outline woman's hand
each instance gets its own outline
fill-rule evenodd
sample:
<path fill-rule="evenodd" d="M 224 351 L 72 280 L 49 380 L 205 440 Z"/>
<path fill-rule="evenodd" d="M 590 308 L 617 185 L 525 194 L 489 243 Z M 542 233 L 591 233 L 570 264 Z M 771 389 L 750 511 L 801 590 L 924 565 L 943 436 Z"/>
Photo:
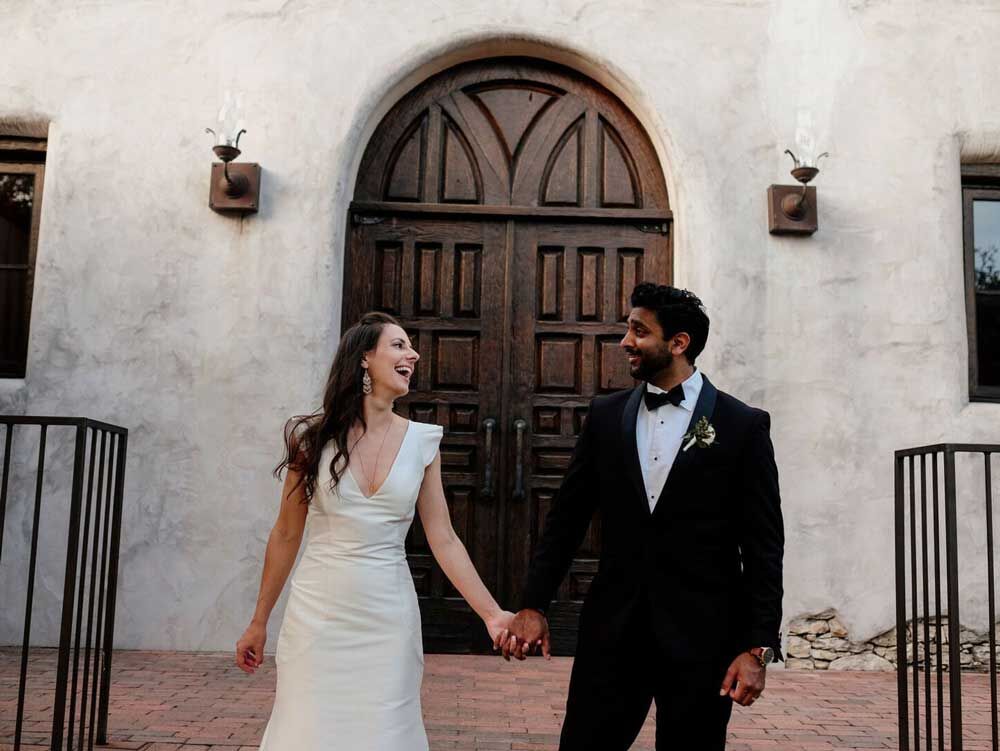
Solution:
<path fill-rule="evenodd" d="M 494 645 L 494 649 L 498 648 L 496 645 L 503 642 L 509 635 L 509 626 L 516 614 L 508 611 L 498 611 L 495 615 L 488 618 L 484 621 L 490 637 L 491 641 Z"/>
<path fill-rule="evenodd" d="M 267 635 L 266 626 L 252 621 L 236 644 L 236 665 L 246 673 L 252 674 L 263 664 L 264 650 Z"/>

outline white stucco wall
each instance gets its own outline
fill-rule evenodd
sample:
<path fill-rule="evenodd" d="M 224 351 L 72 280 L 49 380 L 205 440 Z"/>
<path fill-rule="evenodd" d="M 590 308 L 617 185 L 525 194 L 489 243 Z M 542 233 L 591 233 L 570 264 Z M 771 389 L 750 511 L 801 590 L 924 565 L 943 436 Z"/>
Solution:
<path fill-rule="evenodd" d="M 1000 3 L 951 0 L 690 0 L 604 3 L 459 0 L 365 3 L 261 0 L 149 3 L 110 0 L 83 4 L 4 3 L 0 40 L 0 117 L 51 120 L 27 379 L 0 381 L 0 413 L 80 414 L 123 424 L 130 432 L 117 638 L 123 648 L 230 649 L 252 613 L 267 535 L 277 507 L 279 485 L 270 477 L 286 416 L 315 406 L 338 335 L 345 213 L 361 153 L 380 116 L 410 85 L 456 61 L 493 54 L 528 53 L 573 65 L 603 82 L 637 111 L 661 155 L 675 214 L 676 281 L 706 300 L 714 327 L 702 366 L 722 388 L 772 412 L 786 519 L 786 614 L 837 607 L 855 639 L 870 636 L 892 625 L 892 450 L 935 441 L 1000 441 L 1000 404 L 968 403 L 959 164 L 962 150 L 984 157 L 1000 146 Z M 243 220 L 219 216 L 207 208 L 211 125 L 225 89 L 243 89 L 248 109 L 243 159 L 264 165 L 262 211 Z M 833 153 L 818 179 L 821 230 L 811 238 L 775 238 L 767 233 L 765 194 L 770 183 L 787 183 L 797 108 L 812 110 L 820 146 Z M 11 499 L 5 534 L 0 599 L 22 601 L 28 493 Z M 55 599 L 62 582 L 53 558 L 39 578 L 40 597 Z M 19 612 L 3 609 L 0 642 L 19 641 Z M 55 637 L 55 617 L 35 616 L 40 640 Z M 985 621 L 982 603 L 971 602 L 963 620 Z"/>

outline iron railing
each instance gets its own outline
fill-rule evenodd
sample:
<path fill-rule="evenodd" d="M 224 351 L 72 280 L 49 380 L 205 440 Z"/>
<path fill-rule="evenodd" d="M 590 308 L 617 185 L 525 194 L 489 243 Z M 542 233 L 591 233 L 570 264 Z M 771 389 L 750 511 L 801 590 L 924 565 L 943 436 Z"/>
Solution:
<path fill-rule="evenodd" d="M 895 556 L 898 706 L 900 749 L 904 751 L 963 750 L 961 640 L 956 462 L 956 453 L 983 456 L 983 496 L 977 488 L 974 497 L 984 497 L 989 652 L 992 741 L 992 749 L 998 750 L 997 668 L 991 456 L 1000 453 L 1000 445 L 970 444 L 941 444 L 895 451 Z M 944 674 L 948 673 L 948 701 L 946 721 Z M 943 641 L 942 615 L 946 613 L 946 643 Z M 911 696 L 908 679 L 911 669 L 913 686 Z M 946 601 L 942 601 L 942 582 L 945 586 Z M 944 537 L 943 576 L 941 542 Z M 908 594 L 912 613 L 907 613 Z M 910 575 L 907 581 L 907 552 Z M 934 609 L 931 614 L 931 590 Z"/>
<path fill-rule="evenodd" d="M 16 416 L 0 416 L 0 426 L 5 426 L 2 475 L 0 479 L 0 565 L 3 561 L 3 535 L 11 473 L 14 439 L 37 428 L 38 452 L 34 464 L 34 506 L 27 574 L 26 599 L 13 749 L 19 751 L 21 747 L 28 673 L 32 615 L 46 459 L 46 445 L 50 428 L 75 428 L 71 488 L 67 521 L 68 529 L 50 743 L 52 751 L 79 749 L 93 749 L 94 743 L 106 744 L 125 468 L 128 432 L 125 428 L 85 418 Z M 81 675 L 81 644 L 84 650 Z M 82 626 L 86 612 L 86 631 Z"/>

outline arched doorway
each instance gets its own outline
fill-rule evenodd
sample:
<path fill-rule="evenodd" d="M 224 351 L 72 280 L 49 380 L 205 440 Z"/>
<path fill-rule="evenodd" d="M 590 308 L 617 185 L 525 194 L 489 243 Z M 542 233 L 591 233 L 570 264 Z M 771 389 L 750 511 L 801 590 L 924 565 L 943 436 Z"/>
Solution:
<path fill-rule="evenodd" d="M 632 113 L 601 85 L 567 68 L 530 58 L 498 58 L 459 65 L 432 77 L 404 96 L 380 123 L 363 156 L 351 209 L 342 320 L 352 322 L 368 309 L 385 310 L 401 319 L 422 357 L 409 395 L 396 406 L 409 418 L 443 425 L 443 474 L 453 522 L 487 584 L 505 607 L 515 607 L 535 544 L 593 395 L 634 385 L 618 347 L 632 286 L 643 278 L 667 283 L 672 279 L 671 218 L 664 178 L 650 140 Z M 417 520 L 408 539 L 408 554 L 421 604 L 426 651 L 489 651 L 483 628 L 435 565 Z M 592 524 L 549 613 L 557 653 L 572 653 L 580 606 L 597 566 L 601 526 Z"/>

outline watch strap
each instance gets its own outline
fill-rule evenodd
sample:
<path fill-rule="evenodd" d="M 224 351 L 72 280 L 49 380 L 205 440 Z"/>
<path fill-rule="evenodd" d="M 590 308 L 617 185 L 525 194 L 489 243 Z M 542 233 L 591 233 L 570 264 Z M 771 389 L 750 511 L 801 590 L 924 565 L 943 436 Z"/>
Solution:
<path fill-rule="evenodd" d="M 765 658 L 769 648 L 765 647 L 755 647 L 748 650 L 749 654 L 756 658 L 761 667 L 766 668 L 769 663 L 773 661 L 773 650 L 771 653 L 771 659 L 769 660 Z"/>

